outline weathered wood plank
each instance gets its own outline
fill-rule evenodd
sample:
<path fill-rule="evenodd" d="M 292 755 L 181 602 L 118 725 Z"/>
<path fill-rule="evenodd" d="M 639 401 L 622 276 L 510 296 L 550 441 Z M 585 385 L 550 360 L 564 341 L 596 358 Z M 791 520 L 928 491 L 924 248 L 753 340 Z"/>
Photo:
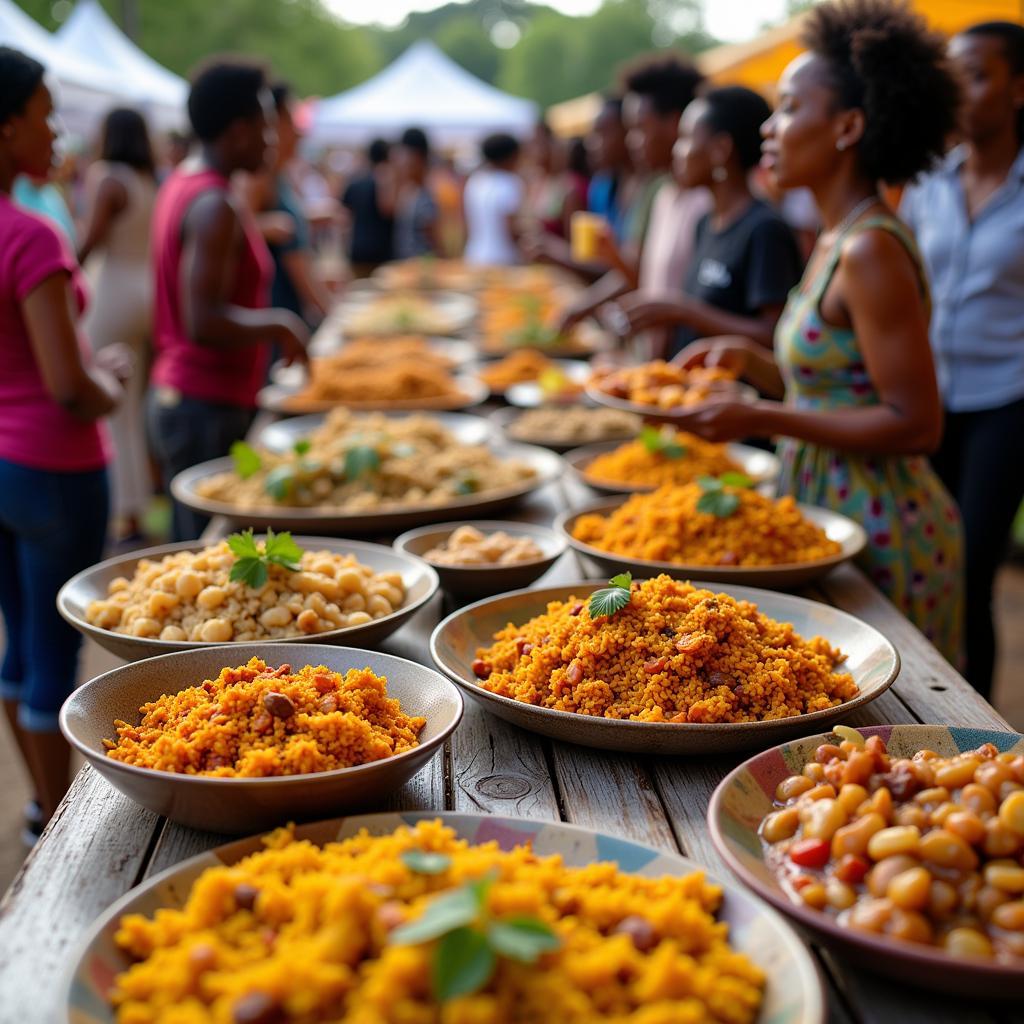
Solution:
<path fill-rule="evenodd" d="M 88 766 L 80 772 L 56 814 L 9 889 L 0 906 L 0 1021 L 46 1021 L 62 1019 L 62 981 L 77 942 L 101 912 L 133 886 L 142 869 L 159 819 L 116 791 Z"/>

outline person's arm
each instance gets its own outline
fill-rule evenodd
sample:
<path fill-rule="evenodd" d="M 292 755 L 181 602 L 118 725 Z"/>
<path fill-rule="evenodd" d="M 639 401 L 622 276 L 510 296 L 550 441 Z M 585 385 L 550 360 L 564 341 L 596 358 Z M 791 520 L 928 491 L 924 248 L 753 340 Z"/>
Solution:
<path fill-rule="evenodd" d="M 675 364 L 688 368 L 696 366 L 720 367 L 734 371 L 738 376 L 752 384 L 763 395 L 778 398 L 784 397 L 785 386 L 780 370 L 771 352 L 760 344 L 742 336 L 718 336 L 706 338 L 693 342 L 685 348 L 671 361 Z"/>
<path fill-rule="evenodd" d="M 83 362 L 73 315 L 68 275 L 64 270 L 46 276 L 21 300 L 21 309 L 34 356 L 47 391 L 53 400 L 78 419 L 88 423 L 109 414 L 121 400 L 122 388 L 115 376 L 97 366 L 87 368 Z"/>
<path fill-rule="evenodd" d="M 696 298 L 685 296 L 653 299 L 643 294 L 637 293 L 624 299 L 620 305 L 628 317 L 631 330 L 636 333 L 662 326 L 685 325 L 699 335 L 743 335 L 767 349 L 771 348 L 775 327 L 784 307 L 783 303 L 762 307 L 756 316 L 749 317 L 727 312 Z"/>
<path fill-rule="evenodd" d="M 226 196 L 218 192 L 210 192 L 197 200 L 186 218 L 184 228 L 185 239 L 182 255 L 182 284 L 185 327 L 190 336 L 197 344 L 214 348 L 236 349 L 270 340 L 279 343 L 287 359 L 306 360 L 305 344 L 308 338 L 308 331 L 300 319 L 289 311 L 277 309 L 248 309 L 232 304 L 229 300 L 237 264 L 237 252 L 242 236 L 242 226 L 236 210 Z"/>
<path fill-rule="evenodd" d="M 308 248 L 293 248 L 283 254 L 281 258 L 284 269 L 304 306 L 310 307 L 322 318 L 327 316 L 331 302 L 330 294 L 317 275 L 310 259 Z"/>
<path fill-rule="evenodd" d="M 111 174 L 107 174 L 99 182 L 96 188 L 84 233 L 84 237 L 77 254 L 79 263 L 83 265 L 93 251 L 104 243 L 112 225 L 128 206 L 128 194 L 124 184 Z"/>
<path fill-rule="evenodd" d="M 270 245 L 280 246 L 288 244 L 294 239 L 296 231 L 294 220 L 287 212 L 271 209 L 273 197 L 273 180 L 268 171 L 239 175 L 235 185 L 235 189 L 253 216 L 263 238 Z"/>
<path fill-rule="evenodd" d="M 818 445 L 861 454 L 912 455 L 931 453 L 939 445 L 942 429 L 942 410 L 928 337 L 928 324 L 916 269 L 901 242 L 886 231 L 874 230 L 857 234 L 845 244 L 835 279 L 879 401 L 876 405 L 816 411 L 773 402 L 760 402 L 749 405 L 737 402 L 708 403 L 673 419 L 682 427 L 716 442 L 743 436 L 787 436 Z"/>

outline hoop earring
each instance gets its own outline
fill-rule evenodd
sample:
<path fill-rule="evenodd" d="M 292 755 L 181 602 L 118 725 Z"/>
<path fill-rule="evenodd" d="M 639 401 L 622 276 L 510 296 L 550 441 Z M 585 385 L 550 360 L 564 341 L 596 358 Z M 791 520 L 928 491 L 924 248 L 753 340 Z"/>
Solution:
<path fill-rule="evenodd" d="M 718 182 L 724 182 L 728 177 L 728 171 L 723 165 L 717 165 L 712 168 L 711 175 L 713 181 Z"/>

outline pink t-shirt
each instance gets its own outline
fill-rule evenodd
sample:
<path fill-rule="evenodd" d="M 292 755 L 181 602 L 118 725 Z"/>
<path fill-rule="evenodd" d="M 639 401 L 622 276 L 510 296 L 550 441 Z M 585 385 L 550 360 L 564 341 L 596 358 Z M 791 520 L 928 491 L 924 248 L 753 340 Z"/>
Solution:
<path fill-rule="evenodd" d="M 210 402 L 253 408 L 266 374 L 269 347 L 262 343 L 235 349 L 219 349 L 201 345 L 191 339 L 185 325 L 180 271 L 183 223 L 193 203 L 205 192 L 230 189 L 227 178 L 211 170 L 177 170 L 163 184 L 157 196 L 152 227 L 152 247 L 155 276 L 154 314 L 156 358 L 151 376 L 155 385 L 174 389 L 186 396 Z M 273 266 L 269 251 L 251 215 L 240 213 L 244 237 L 235 267 L 229 301 L 236 306 L 253 309 L 267 307 Z"/>
<path fill-rule="evenodd" d="M 680 189 L 671 179 L 660 188 L 653 201 L 647 234 L 644 241 L 639 270 L 639 290 L 648 295 L 662 297 L 681 293 L 694 254 L 697 224 L 712 205 L 710 193 L 704 189 Z"/>
<path fill-rule="evenodd" d="M 22 302 L 41 282 L 56 273 L 69 275 L 79 316 L 84 311 L 86 299 L 80 270 L 65 241 L 49 222 L 14 205 L 8 195 L 0 193 L 0 378 L 0 459 L 35 469 L 58 471 L 84 471 L 98 469 L 108 462 L 104 431 L 98 422 L 87 423 L 75 417 L 57 403 L 48 392 L 34 354 L 22 312 Z M 88 361 L 88 347 L 81 341 L 83 361 Z"/>

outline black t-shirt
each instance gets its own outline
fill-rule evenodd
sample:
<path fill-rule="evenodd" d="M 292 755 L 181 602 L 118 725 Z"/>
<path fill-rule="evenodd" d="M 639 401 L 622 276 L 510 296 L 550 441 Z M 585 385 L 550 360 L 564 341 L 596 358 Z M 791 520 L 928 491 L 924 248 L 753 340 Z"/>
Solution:
<path fill-rule="evenodd" d="M 376 264 L 392 259 L 393 220 L 383 215 L 378 207 L 376 182 L 371 173 L 352 180 L 344 191 L 342 202 L 352 215 L 352 231 L 349 255 L 351 262 L 359 264 Z"/>
<path fill-rule="evenodd" d="M 721 231 L 714 231 L 711 214 L 707 214 L 698 222 L 693 260 L 684 285 L 684 293 L 724 311 L 743 316 L 756 316 L 763 307 L 784 304 L 790 291 L 799 281 L 802 271 L 802 263 L 797 243 L 789 227 L 768 204 L 756 199 L 741 216 Z M 673 346 L 675 353 L 698 336 L 687 327 L 678 332 Z"/>

